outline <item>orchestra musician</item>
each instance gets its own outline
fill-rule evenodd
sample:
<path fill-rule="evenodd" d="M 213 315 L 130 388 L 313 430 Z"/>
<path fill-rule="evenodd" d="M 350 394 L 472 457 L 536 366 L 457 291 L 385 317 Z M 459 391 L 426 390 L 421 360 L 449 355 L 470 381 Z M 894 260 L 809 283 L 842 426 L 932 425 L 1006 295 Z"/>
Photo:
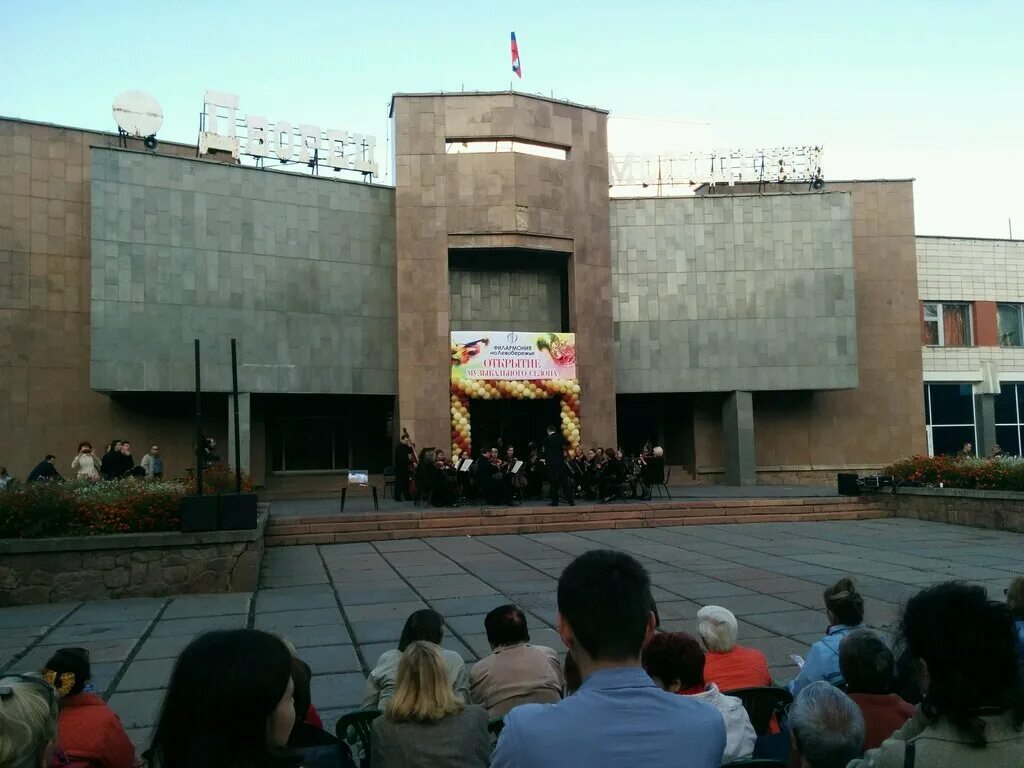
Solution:
<path fill-rule="evenodd" d="M 518 460 L 515 455 L 515 451 L 513 446 L 508 446 L 505 452 L 504 469 L 506 480 L 511 487 L 513 499 L 518 490 L 521 494 L 528 485 L 527 477 L 523 467 L 521 467 L 519 472 L 513 472 L 515 465 Z"/>
<path fill-rule="evenodd" d="M 395 481 L 394 494 L 396 502 L 416 498 L 410 487 L 410 479 L 415 475 L 416 458 L 415 447 L 407 430 L 403 426 L 401 438 L 394 451 L 394 469 Z"/>

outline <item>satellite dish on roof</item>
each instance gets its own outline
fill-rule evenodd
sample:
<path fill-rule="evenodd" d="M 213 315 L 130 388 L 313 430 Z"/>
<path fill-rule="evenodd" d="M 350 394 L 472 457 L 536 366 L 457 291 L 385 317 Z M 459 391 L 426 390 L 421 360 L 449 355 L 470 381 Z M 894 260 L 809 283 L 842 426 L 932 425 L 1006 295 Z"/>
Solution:
<path fill-rule="evenodd" d="M 114 101 L 112 109 L 114 118 L 121 132 L 133 136 L 145 138 L 154 136 L 163 124 L 163 112 L 161 107 L 154 97 L 144 92 L 138 91 L 124 91 Z"/>

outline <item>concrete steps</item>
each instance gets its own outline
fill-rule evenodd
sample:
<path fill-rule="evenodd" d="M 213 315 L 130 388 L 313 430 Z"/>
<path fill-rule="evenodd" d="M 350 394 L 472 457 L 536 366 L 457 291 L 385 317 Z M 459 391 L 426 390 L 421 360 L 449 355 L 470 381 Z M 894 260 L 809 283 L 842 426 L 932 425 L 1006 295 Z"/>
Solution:
<path fill-rule="evenodd" d="M 384 513 L 358 513 L 323 516 L 270 518 L 265 540 L 267 546 L 338 543 L 447 536 L 564 532 L 613 528 L 629 528 L 732 523 L 878 519 L 890 516 L 883 506 L 872 500 L 843 497 L 737 499 L 727 500 L 682 500 L 570 506 L 426 508 Z"/>

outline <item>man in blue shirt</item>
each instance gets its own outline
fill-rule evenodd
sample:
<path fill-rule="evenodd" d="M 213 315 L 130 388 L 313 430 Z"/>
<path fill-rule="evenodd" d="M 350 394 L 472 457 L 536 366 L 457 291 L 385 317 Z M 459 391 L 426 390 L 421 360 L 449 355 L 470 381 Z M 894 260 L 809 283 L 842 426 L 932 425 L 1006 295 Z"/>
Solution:
<path fill-rule="evenodd" d="M 711 707 L 686 696 L 663 692 L 640 666 L 641 650 L 655 629 L 649 578 L 642 566 L 633 558 L 621 552 L 595 550 L 578 557 L 564 570 L 558 585 L 559 634 L 578 665 L 584 682 L 577 692 L 557 704 L 525 704 L 507 713 L 490 768 L 620 768 L 624 766 L 673 765 L 682 768 L 718 768 L 726 744 L 723 717 Z"/>

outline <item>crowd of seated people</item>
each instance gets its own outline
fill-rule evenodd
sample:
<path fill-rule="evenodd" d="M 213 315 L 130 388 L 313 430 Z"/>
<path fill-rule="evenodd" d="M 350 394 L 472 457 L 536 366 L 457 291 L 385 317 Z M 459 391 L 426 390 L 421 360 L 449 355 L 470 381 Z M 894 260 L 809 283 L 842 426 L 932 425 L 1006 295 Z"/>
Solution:
<path fill-rule="evenodd" d="M 428 608 L 409 615 L 396 649 L 384 652 L 369 674 L 364 707 L 375 711 L 369 748 L 358 755 L 322 725 L 310 693 L 311 669 L 286 639 L 254 629 L 220 630 L 197 636 L 176 659 L 144 759 L 152 768 L 351 768 L 369 757 L 376 768 L 552 768 L 564 766 L 682 765 L 709 768 L 757 754 L 758 738 L 741 700 L 729 692 L 772 683 L 763 652 L 737 644 L 737 618 L 724 606 L 705 606 L 696 617 L 696 635 L 661 631 L 648 574 L 634 557 L 601 549 L 580 555 L 564 570 L 557 584 L 558 634 L 567 651 L 563 667 L 556 650 L 531 644 L 526 613 L 510 603 L 493 608 L 482 622 L 492 652 L 469 669 L 459 654 L 443 649 L 444 619 Z M 899 619 L 894 647 L 864 626 L 864 601 L 852 579 L 844 578 L 824 591 L 824 607 L 831 626 L 791 685 L 795 698 L 779 725 L 790 765 L 799 768 L 1007 767 L 1024 765 L 1024 701 L 1019 671 L 1020 581 L 1015 579 L 1004 602 L 990 600 L 983 587 L 952 581 L 925 589 L 909 599 Z M 0 768 L 135 768 L 139 759 L 118 717 L 92 688 L 88 653 L 80 648 L 59 649 L 39 671 L 0 678 Z M 896 694 L 899 664 L 909 665 L 923 696 L 911 702 Z M 504 721 L 496 743 L 487 730 L 495 717 Z"/>

